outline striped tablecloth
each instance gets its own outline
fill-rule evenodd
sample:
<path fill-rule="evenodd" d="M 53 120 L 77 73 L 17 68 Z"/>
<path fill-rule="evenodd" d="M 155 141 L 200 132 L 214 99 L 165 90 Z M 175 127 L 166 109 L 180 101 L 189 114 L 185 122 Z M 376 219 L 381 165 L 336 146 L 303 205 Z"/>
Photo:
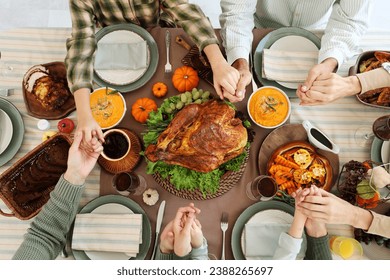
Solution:
<path fill-rule="evenodd" d="M 65 42 L 70 35 L 71 30 L 67 28 L 57 28 L 53 29 L 43 28 L 41 29 L 18 29 L 0 33 L 0 50 L 2 54 L 1 60 L 13 67 L 12 73 L 6 77 L 0 77 L 0 88 L 8 88 L 15 89 L 10 97 L 4 97 L 13 103 L 22 114 L 26 130 L 23 143 L 15 158 L 0 168 L 0 173 L 3 172 L 41 142 L 42 132 L 36 128 L 37 120 L 27 114 L 21 88 L 23 76 L 30 67 L 34 65 L 56 61 L 63 61 L 66 54 Z M 389 113 L 390 111 L 370 107 L 359 103 L 355 97 L 346 98 L 325 106 L 307 107 L 299 106 L 299 99 L 292 99 L 292 108 L 291 123 L 299 123 L 306 119 L 311 120 L 313 124 L 322 130 L 341 147 L 340 166 L 351 159 L 360 160 L 370 159 L 370 148 L 357 146 L 354 139 L 354 133 L 359 126 L 370 126 L 377 117 Z M 0 259 L 10 259 L 22 241 L 27 228 L 33 219 L 26 221 L 22 221 L 15 218 L 7 218 L 0 216 Z M 371 32 L 366 35 L 361 46 L 362 51 L 374 49 L 385 49 L 390 50 L 390 31 L 384 32 Z M 86 182 L 86 188 L 80 206 L 82 206 L 99 195 L 99 178 L 100 170 L 97 164 Z M 343 75 L 347 74 L 349 67 L 356 61 L 353 59 L 340 69 L 339 73 Z M 56 129 L 57 121 L 51 121 L 51 128 Z M 0 200 L 0 209 L 6 209 L 4 203 Z M 75 119 L 75 112 L 70 115 L 70 118 Z"/>
<path fill-rule="evenodd" d="M 1 61 L 9 65 L 14 69 L 6 77 L 0 76 L 0 88 L 6 88 L 13 89 L 10 96 L 4 98 L 14 104 L 19 110 L 23 118 L 25 129 L 25 133 L 23 143 L 15 157 L 6 164 L 0 167 L 0 173 L 2 173 L 19 159 L 39 144 L 41 140 L 43 132 L 37 129 L 37 119 L 28 115 L 24 102 L 22 88 L 21 90 L 23 77 L 26 72 L 31 66 L 56 61 L 64 61 L 66 53 L 66 39 L 70 36 L 71 30 L 67 28 L 57 28 L 55 29 L 18 29 L 0 33 L 0 41 Z M 9 218 L 0 216 L 0 259 L 11 259 L 14 253 L 22 241 L 27 228 L 33 220 L 22 221 L 15 218 Z M 87 180 L 85 189 L 80 206 L 84 205 L 99 195 L 100 172 L 100 168 L 97 164 Z M 57 124 L 58 120 L 50 121 L 51 126 L 51 130 L 57 130 Z M 9 212 L 4 203 L 0 199 L 0 208 L 6 212 Z M 69 117 L 76 121 L 76 114 L 74 111 Z"/>

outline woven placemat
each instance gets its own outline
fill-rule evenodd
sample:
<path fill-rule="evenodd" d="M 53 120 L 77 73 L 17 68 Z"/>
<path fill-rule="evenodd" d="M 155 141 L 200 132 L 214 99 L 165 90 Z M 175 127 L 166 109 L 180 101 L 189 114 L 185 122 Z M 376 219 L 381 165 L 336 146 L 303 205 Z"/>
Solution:
<path fill-rule="evenodd" d="M 157 183 L 166 190 L 172 194 L 177 196 L 181 198 L 192 200 L 205 200 L 215 198 L 220 196 L 227 192 L 235 186 L 243 174 L 249 158 L 250 147 L 247 147 L 245 150 L 247 154 L 243 162 L 238 171 L 229 171 L 224 174 L 221 178 L 219 187 L 216 193 L 211 194 L 207 193 L 205 197 L 202 192 L 198 189 L 192 191 L 186 190 L 178 190 L 174 185 L 170 183 L 169 177 L 165 179 L 161 177 L 160 173 L 155 173 L 152 175 Z"/>

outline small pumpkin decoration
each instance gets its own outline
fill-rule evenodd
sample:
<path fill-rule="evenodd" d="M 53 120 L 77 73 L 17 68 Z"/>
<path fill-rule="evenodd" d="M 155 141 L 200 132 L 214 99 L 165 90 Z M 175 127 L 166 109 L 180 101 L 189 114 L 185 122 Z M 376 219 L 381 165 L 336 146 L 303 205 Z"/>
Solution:
<path fill-rule="evenodd" d="M 157 190 L 155 189 L 148 188 L 148 189 L 144 191 L 143 195 L 143 199 L 144 203 L 150 206 L 152 206 L 156 204 L 159 199 L 159 194 Z"/>
<path fill-rule="evenodd" d="M 152 92 L 154 96 L 159 98 L 164 97 L 167 93 L 168 89 L 167 85 L 162 82 L 158 82 L 154 84 L 152 88 Z"/>
<path fill-rule="evenodd" d="M 135 120 L 141 123 L 145 123 L 147 120 L 150 112 L 152 111 L 156 111 L 157 109 L 157 105 L 155 101 L 149 98 L 143 97 L 145 98 L 140 98 L 136 100 L 134 104 L 132 106 L 131 113 Z"/>
<path fill-rule="evenodd" d="M 199 82 L 199 77 L 197 73 L 192 67 L 188 66 L 183 66 L 176 69 L 172 77 L 172 82 L 174 87 L 180 92 L 191 91 L 192 89 L 197 87 Z"/>

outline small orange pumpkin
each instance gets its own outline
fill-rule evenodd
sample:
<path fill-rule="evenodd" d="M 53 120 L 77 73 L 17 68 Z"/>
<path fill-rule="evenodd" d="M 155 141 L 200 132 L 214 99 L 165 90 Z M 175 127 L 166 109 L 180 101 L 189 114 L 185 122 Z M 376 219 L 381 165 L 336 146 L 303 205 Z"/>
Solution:
<path fill-rule="evenodd" d="M 132 106 L 131 113 L 135 120 L 141 123 L 145 123 L 147 120 L 150 112 L 152 111 L 156 111 L 157 109 L 157 105 L 155 101 L 149 98 L 143 97 L 145 98 L 140 98 L 136 100 L 134 104 Z"/>
<path fill-rule="evenodd" d="M 374 208 L 378 206 L 378 203 L 380 199 L 380 195 L 378 191 L 375 191 L 375 193 L 373 197 L 369 199 L 366 199 L 362 198 L 358 195 L 356 195 L 356 202 L 358 206 L 364 208 L 369 209 Z"/>
<path fill-rule="evenodd" d="M 192 67 L 188 66 L 183 66 L 176 69 L 172 77 L 172 82 L 174 87 L 180 92 L 190 91 L 194 88 L 198 86 L 199 81 L 199 77 L 197 73 Z"/>
<path fill-rule="evenodd" d="M 162 82 L 158 82 L 153 85 L 152 90 L 153 95 L 159 98 L 163 97 L 167 94 L 168 88 L 166 84 Z"/>

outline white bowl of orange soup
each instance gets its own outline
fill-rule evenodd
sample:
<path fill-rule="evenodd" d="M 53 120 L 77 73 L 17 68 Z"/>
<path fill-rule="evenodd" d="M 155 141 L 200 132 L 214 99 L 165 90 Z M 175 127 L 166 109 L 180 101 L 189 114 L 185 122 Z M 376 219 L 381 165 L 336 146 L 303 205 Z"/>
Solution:
<path fill-rule="evenodd" d="M 287 95 L 281 90 L 275 87 L 269 86 L 265 86 L 259 88 L 254 92 L 250 96 L 248 101 L 247 106 L 248 113 L 252 121 L 259 126 L 264 128 L 271 129 L 278 127 L 285 123 L 288 119 L 290 115 L 291 111 L 291 104 L 289 99 Z"/>
<path fill-rule="evenodd" d="M 99 125 L 103 129 L 107 129 L 112 128 L 116 126 L 120 123 L 124 116 L 126 111 L 126 103 L 124 98 L 122 94 L 114 89 L 110 88 L 103 87 L 95 90 L 91 93 L 90 98 L 90 107 L 94 118 Z"/>

